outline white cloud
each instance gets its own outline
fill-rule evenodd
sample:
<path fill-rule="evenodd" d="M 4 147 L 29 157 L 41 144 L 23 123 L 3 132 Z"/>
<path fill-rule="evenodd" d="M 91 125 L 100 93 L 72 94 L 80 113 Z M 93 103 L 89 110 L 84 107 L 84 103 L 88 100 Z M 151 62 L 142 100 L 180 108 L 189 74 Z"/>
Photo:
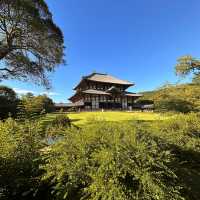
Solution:
<path fill-rule="evenodd" d="M 37 92 L 30 90 L 23 89 L 17 88 L 13 88 L 16 93 L 20 95 L 25 95 L 23 94 L 31 93 L 35 95 L 41 95 L 46 94 L 48 96 L 59 96 L 60 94 L 56 92 L 45 91 L 43 92 Z"/>
<path fill-rule="evenodd" d="M 21 95 L 25 94 L 30 93 L 36 94 L 37 93 L 31 90 L 22 89 L 18 88 L 13 88 L 13 89 L 17 94 Z"/>
<path fill-rule="evenodd" d="M 59 96 L 60 94 L 56 92 L 43 92 L 39 94 L 42 94 L 40 95 L 45 94 L 49 96 Z"/>

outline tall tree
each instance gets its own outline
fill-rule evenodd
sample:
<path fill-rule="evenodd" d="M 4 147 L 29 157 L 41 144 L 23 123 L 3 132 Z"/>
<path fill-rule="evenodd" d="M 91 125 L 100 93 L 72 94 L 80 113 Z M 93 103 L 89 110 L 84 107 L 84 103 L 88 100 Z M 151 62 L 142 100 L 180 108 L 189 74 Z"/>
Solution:
<path fill-rule="evenodd" d="M 18 100 L 17 96 L 14 90 L 5 86 L 0 86 L 0 119 L 2 119 L 8 117 L 10 113 L 13 117 L 14 116 L 16 115 L 16 111 Z"/>
<path fill-rule="evenodd" d="M 9 79 L 31 80 L 39 84 L 42 84 L 48 87 L 49 83 L 47 76 L 48 72 L 52 72 L 58 64 L 63 63 L 64 40 L 61 30 L 54 24 L 51 13 L 48 8 L 47 4 L 42 0 L 0 0 L 0 80 Z"/>
<path fill-rule="evenodd" d="M 42 114 L 42 112 L 48 113 L 54 111 L 54 104 L 52 99 L 51 99 L 46 95 L 42 95 L 36 96 L 32 95 L 34 94 L 28 93 L 27 94 L 22 96 L 21 101 L 23 107 L 25 112 L 26 117 L 31 118 L 29 117 L 37 116 L 41 114 Z"/>
<path fill-rule="evenodd" d="M 187 56 L 183 56 L 178 59 L 178 62 L 176 66 L 176 73 L 181 76 L 185 76 L 190 74 L 192 73 L 194 74 L 193 81 L 193 82 L 198 83 L 200 83 L 200 60 L 193 57 L 189 55 Z"/>

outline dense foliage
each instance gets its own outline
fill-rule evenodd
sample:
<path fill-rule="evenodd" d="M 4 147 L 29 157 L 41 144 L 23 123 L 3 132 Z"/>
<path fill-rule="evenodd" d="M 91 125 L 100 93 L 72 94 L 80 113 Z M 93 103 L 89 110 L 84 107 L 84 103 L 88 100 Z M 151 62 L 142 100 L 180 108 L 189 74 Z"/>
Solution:
<path fill-rule="evenodd" d="M 41 163 L 40 154 L 40 150 L 43 146 L 41 142 L 41 128 L 39 122 L 33 122 L 27 121 L 24 123 L 18 123 L 10 118 L 3 122 L 0 121 L 0 177 L 0 199 L 28 199 L 36 194 L 38 188 L 40 184 L 40 179 L 41 171 L 39 168 L 39 164 Z"/>
<path fill-rule="evenodd" d="M 25 94 L 27 95 L 22 96 L 20 103 L 20 104 L 18 107 L 18 111 L 20 115 L 20 117 L 22 117 L 21 114 L 25 116 L 25 118 L 33 118 L 43 114 L 48 113 L 54 111 L 54 104 L 52 100 L 53 99 L 51 99 L 45 95 L 34 96 L 33 94 L 29 93 Z"/>
<path fill-rule="evenodd" d="M 28 93 L 20 98 L 18 97 L 14 90 L 8 87 L 4 86 L 0 86 L 0 119 L 4 119 L 9 117 L 10 116 L 16 118 L 16 117 L 22 120 L 23 119 L 32 118 L 52 112 L 55 110 L 54 104 L 52 100 L 52 99 L 45 95 L 40 95 L 36 96 L 32 95 L 34 94 Z"/>
<path fill-rule="evenodd" d="M 51 125 L 54 127 L 67 127 L 71 126 L 71 122 L 69 118 L 69 117 L 64 114 L 60 114 L 57 116 L 56 117 L 52 122 Z"/>
<path fill-rule="evenodd" d="M 185 76 L 191 74 L 193 74 L 194 75 L 193 80 L 194 83 L 200 84 L 200 60 L 193 57 L 189 55 L 187 56 L 183 56 L 178 59 L 178 62 L 176 66 L 176 73 L 181 76 Z"/>
<path fill-rule="evenodd" d="M 15 92 L 15 91 L 10 88 L 9 88 L 5 86 L 0 86 L 0 119 L 2 119 L 6 118 L 10 115 L 11 116 L 16 116 L 16 110 L 18 101 L 19 101 Z"/>
<path fill-rule="evenodd" d="M 62 129 L 62 138 L 46 147 L 43 128 L 40 123 L 32 121 L 18 122 L 9 118 L 4 122 L 0 122 L 0 199 L 43 199 L 56 200 L 67 199 L 71 200 L 90 199 L 116 199 L 121 200 L 142 199 L 146 200 L 171 199 L 199 200 L 200 168 L 199 162 L 200 158 L 200 118 L 198 114 L 191 113 L 185 115 L 181 114 L 162 121 L 148 122 L 142 122 L 112 123 L 99 120 L 93 122 L 80 129 L 72 127 Z M 60 125 L 56 129 L 58 134 Z"/>
<path fill-rule="evenodd" d="M 55 119 L 53 119 L 50 123 L 46 124 L 46 129 L 45 134 L 46 132 L 46 136 L 48 139 L 48 143 L 53 143 L 57 140 L 61 139 L 65 134 L 66 132 L 66 128 L 68 128 L 72 126 L 71 121 L 68 116 L 67 116 L 64 114 L 60 114 L 56 116 Z M 76 127 L 75 125 L 74 127 Z"/>
<path fill-rule="evenodd" d="M 192 111 L 200 111 L 200 85 L 196 84 L 183 84 L 181 85 L 166 85 L 159 89 L 151 92 L 145 92 L 143 97 L 139 99 L 139 101 L 138 102 L 146 100 L 151 100 L 154 102 L 155 108 L 158 111 L 170 111 L 181 112 L 186 113 Z"/>
<path fill-rule="evenodd" d="M 176 116 L 160 122 L 156 122 L 151 124 L 150 128 L 147 129 L 147 132 L 158 139 L 158 142 L 160 146 L 168 145 L 174 157 L 174 163 L 172 167 L 176 174 L 179 180 L 182 187 L 182 194 L 186 200 L 198 200 L 200 196 L 200 192 L 199 188 L 200 182 L 200 161 L 199 163 L 200 157 L 200 115 L 192 113 L 191 114 L 183 115 Z"/>
<path fill-rule="evenodd" d="M 62 31 L 53 23 L 52 15 L 48 8 L 48 7 L 44 0 L 0 0 L 0 59 L 1 63 L 0 74 L 0 80 L 11 78 L 25 80 L 32 79 L 38 84 L 42 84 L 48 87 L 48 80 L 45 72 L 51 72 L 58 64 L 63 63 L 63 45 L 64 41 Z"/>
<path fill-rule="evenodd" d="M 46 164 L 42 167 L 47 171 L 43 180 L 51 180 L 52 187 L 56 199 L 107 199 L 120 199 L 124 200 L 137 199 L 195 199 L 197 200 L 200 194 L 198 190 L 199 180 L 199 165 L 200 151 L 199 147 L 200 143 L 199 137 L 200 131 L 200 118 L 194 113 L 189 115 L 182 115 L 162 122 L 148 123 L 124 123 L 122 124 L 99 122 L 87 126 L 81 130 L 73 129 L 66 132 L 66 136 L 59 142 L 53 145 L 47 157 Z"/>

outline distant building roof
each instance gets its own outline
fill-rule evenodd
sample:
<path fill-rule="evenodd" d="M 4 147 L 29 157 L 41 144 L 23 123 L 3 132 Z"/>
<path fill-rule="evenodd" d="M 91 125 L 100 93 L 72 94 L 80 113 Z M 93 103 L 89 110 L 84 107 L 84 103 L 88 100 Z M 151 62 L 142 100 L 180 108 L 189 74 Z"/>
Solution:
<path fill-rule="evenodd" d="M 126 96 L 135 97 L 140 97 L 144 95 L 142 94 L 136 93 L 126 92 L 125 94 Z"/>
<path fill-rule="evenodd" d="M 93 73 L 87 76 L 83 76 L 81 81 L 80 82 L 74 89 L 75 89 L 80 85 L 83 80 L 88 80 L 97 82 L 108 83 L 123 85 L 132 86 L 134 85 L 134 83 L 124 80 L 119 79 L 113 76 L 107 74 L 97 73 Z"/>
<path fill-rule="evenodd" d="M 144 109 L 153 109 L 154 108 L 154 104 L 149 104 L 147 105 L 141 105 L 141 108 Z"/>
<path fill-rule="evenodd" d="M 57 107 L 70 107 L 68 106 L 72 103 L 55 103 L 54 106 Z"/>
<path fill-rule="evenodd" d="M 84 102 L 80 101 L 79 101 L 75 103 L 58 103 L 54 104 L 55 107 L 60 108 L 64 108 L 77 107 L 85 105 L 84 104 Z"/>

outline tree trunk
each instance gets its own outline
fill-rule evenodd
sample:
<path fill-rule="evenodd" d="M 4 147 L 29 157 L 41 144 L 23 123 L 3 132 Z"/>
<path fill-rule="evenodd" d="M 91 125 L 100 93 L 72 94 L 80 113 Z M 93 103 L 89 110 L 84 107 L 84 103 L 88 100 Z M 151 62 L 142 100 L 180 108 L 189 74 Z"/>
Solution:
<path fill-rule="evenodd" d="M 9 48 L 5 47 L 0 47 L 0 60 L 1 60 L 6 57 L 11 50 Z"/>

